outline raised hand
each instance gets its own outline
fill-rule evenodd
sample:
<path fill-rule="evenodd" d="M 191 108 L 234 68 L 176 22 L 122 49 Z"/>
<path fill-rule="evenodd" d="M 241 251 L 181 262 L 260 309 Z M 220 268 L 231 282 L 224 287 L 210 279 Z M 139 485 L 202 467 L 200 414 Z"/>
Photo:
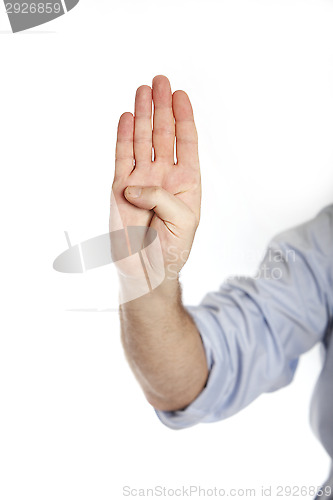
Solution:
<path fill-rule="evenodd" d="M 120 221 L 124 228 L 131 226 L 143 226 L 155 229 L 158 235 L 163 258 L 166 277 L 175 277 L 188 258 L 200 217 L 201 191 L 200 169 L 198 154 L 198 141 L 191 103 L 186 93 L 178 90 L 172 94 L 169 81 L 165 76 L 156 76 L 153 80 L 152 90 L 149 86 L 138 87 L 135 100 L 135 114 L 125 112 L 119 120 L 116 150 L 115 175 L 112 187 L 112 198 L 110 222 L 110 231 L 120 228 Z M 122 274 L 131 276 L 136 272 L 134 268 L 118 265 Z M 152 252 L 147 252 L 148 265 L 153 269 L 157 261 Z M 153 122 L 152 128 L 152 101 L 154 105 Z M 175 139 L 176 141 L 176 163 L 175 160 Z"/>

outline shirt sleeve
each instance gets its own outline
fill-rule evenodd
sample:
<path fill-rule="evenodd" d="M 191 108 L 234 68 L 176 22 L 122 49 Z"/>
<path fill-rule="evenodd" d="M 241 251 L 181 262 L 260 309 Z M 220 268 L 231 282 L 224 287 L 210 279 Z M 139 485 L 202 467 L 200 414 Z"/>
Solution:
<path fill-rule="evenodd" d="M 227 418 L 238 412 L 248 405 L 262 393 L 275 391 L 289 384 L 293 379 L 301 354 L 309 350 L 323 338 L 333 313 L 332 297 L 333 283 L 333 204 L 324 208 L 311 220 L 280 233 L 272 238 L 255 276 L 227 279 L 217 291 L 208 293 L 198 306 L 184 306 L 192 317 L 199 331 L 205 351 L 209 374 L 205 387 L 195 400 L 183 410 L 167 412 L 154 409 L 163 424 L 172 429 L 180 429 L 200 423 L 213 422 Z"/>

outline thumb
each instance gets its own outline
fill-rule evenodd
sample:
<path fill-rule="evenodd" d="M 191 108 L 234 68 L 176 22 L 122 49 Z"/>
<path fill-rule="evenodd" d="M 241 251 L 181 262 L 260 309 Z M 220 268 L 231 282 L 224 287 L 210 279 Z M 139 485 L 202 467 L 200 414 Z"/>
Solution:
<path fill-rule="evenodd" d="M 150 210 L 154 210 L 157 216 L 161 219 L 169 222 L 180 228 L 188 225 L 188 223 L 195 223 L 196 219 L 195 215 L 186 204 L 174 195 L 158 186 L 150 186 L 146 187 L 140 186 L 128 186 L 124 192 L 126 199 L 132 204 L 139 208 Z"/>

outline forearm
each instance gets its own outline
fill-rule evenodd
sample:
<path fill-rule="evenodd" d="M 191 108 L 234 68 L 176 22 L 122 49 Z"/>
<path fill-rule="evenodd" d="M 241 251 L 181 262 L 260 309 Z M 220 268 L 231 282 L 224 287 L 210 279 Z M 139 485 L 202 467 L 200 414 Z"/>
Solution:
<path fill-rule="evenodd" d="M 122 342 L 127 359 L 149 402 L 157 409 L 164 411 L 180 410 L 186 407 L 197 397 L 204 387 L 208 376 L 208 371 L 204 349 L 200 335 L 194 322 L 182 305 L 180 284 L 177 279 L 166 279 L 163 283 L 148 294 L 120 306 L 121 334 Z"/>

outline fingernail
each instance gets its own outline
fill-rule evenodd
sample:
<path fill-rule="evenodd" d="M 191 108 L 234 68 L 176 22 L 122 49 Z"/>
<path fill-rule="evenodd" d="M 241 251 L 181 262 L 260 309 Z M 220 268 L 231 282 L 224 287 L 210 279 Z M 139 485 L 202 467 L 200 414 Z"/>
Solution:
<path fill-rule="evenodd" d="M 142 189 L 141 187 L 130 186 L 128 187 L 127 188 L 127 193 L 130 197 L 134 198 L 138 198 L 141 195 Z"/>

